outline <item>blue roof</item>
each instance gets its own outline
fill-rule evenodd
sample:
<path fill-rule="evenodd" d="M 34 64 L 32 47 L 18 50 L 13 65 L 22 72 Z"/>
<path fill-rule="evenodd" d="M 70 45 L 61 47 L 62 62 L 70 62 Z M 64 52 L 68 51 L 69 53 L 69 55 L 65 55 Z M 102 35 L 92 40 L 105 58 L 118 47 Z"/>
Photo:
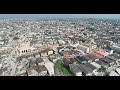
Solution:
<path fill-rule="evenodd" d="M 83 57 L 78 56 L 74 58 L 76 59 L 76 60 L 81 63 L 85 61 L 88 61 Z"/>

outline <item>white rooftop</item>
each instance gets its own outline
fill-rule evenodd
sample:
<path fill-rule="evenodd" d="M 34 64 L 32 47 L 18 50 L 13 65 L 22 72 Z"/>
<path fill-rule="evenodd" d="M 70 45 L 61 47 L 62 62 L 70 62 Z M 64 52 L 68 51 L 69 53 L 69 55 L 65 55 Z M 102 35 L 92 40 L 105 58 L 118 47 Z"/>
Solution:
<path fill-rule="evenodd" d="M 45 62 L 45 67 L 46 67 L 49 73 L 54 72 L 54 64 L 51 62 L 47 62 L 46 64 Z"/>
<path fill-rule="evenodd" d="M 101 65 L 100 65 L 95 62 L 90 63 L 97 68 L 101 68 Z"/>
<path fill-rule="evenodd" d="M 120 76 L 114 71 L 112 71 L 108 74 L 111 76 Z"/>

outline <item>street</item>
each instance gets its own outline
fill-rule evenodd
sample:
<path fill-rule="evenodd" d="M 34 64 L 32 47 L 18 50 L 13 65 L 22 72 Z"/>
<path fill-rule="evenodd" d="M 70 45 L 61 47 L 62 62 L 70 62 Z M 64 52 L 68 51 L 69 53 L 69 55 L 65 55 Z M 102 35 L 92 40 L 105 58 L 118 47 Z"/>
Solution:
<path fill-rule="evenodd" d="M 13 56 L 15 53 L 14 49 L 9 56 L 8 58 L 8 62 L 10 65 L 12 69 L 11 72 L 11 76 L 14 76 L 15 74 L 16 69 L 16 65 L 13 60 Z"/>

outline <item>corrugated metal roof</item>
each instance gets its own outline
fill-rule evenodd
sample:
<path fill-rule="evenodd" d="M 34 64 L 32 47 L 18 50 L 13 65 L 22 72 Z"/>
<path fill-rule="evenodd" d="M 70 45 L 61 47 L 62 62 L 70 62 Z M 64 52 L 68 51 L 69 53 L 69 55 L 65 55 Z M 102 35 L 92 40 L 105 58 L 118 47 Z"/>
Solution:
<path fill-rule="evenodd" d="M 93 70 L 98 69 L 96 67 L 89 63 L 84 64 L 87 66 L 85 67 L 91 68 Z"/>
<path fill-rule="evenodd" d="M 97 68 L 101 68 L 101 65 L 97 64 L 99 63 L 94 62 L 90 63 Z"/>

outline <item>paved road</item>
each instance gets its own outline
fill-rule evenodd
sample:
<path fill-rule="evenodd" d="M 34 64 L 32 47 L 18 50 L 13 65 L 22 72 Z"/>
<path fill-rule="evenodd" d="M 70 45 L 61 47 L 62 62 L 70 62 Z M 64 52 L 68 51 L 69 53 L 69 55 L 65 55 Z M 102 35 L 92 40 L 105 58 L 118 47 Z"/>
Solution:
<path fill-rule="evenodd" d="M 11 76 L 14 76 L 15 74 L 16 69 L 16 65 L 13 60 L 13 55 L 15 54 L 14 49 L 9 56 L 8 58 L 8 62 L 11 66 L 12 70 L 11 72 Z"/>

